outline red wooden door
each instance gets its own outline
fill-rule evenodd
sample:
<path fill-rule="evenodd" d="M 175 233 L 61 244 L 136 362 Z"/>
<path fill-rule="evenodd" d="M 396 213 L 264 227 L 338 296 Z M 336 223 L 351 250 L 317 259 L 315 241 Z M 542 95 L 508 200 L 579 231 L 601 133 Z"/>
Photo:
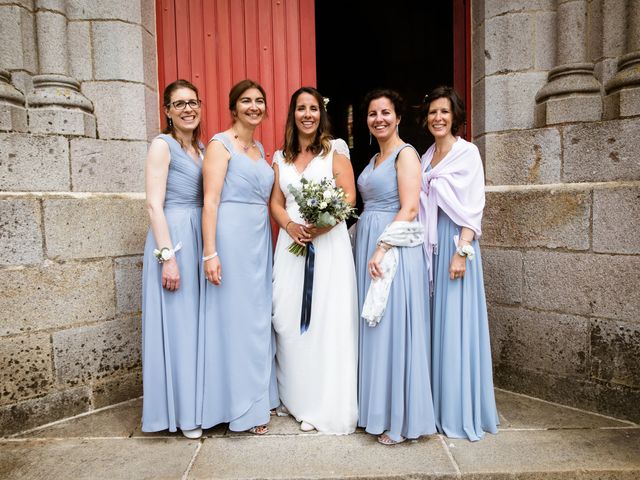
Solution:
<path fill-rule="evenodd" d="M 459 94 L 464 102 L 466 107 L 467 119 L 462 136 L 470 141 L 472 129 L 471 126 L 472 112 L 471 97 L 471 0 L 454 0 L 453 7 L 453 87 Z"/>
<path fill-rule="evenodd" d="M 290 95 L 299 87 L 305 85 L 316 86 L 316 74 L 314 0 L 156 0 L 157 43 L 160 93 L 168 83 L 181 77 L 195 84 L 203 101 L 203 126 L 205 141 L 215 133 L 227 129 L 231 122 L 228 101 L 228 93 L 233 84 L 245 78 L 251 78 L 264 86 L 267 95 L 268 115 L 257 134 L 264 146 L 269 159 L 274 151 L 281 147 Z"/>

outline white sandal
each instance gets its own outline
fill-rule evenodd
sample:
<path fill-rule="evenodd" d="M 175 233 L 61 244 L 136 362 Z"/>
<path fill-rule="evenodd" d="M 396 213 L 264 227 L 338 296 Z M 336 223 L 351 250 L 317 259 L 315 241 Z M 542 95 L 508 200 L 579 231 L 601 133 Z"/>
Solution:
<path fill-rule="evenodd" d="M 304 432 L 309 432 L 317 429 L 311 424 L 305 421 L 302 421 L 300 425 L 300 430 L 302 430 Z"/>
<path fill-rule="evenodd" d="M 192 439 L 197 439 L 201 437 L 203 432 L 202 433 L 202 429 L 198 427 L 198 428 L 193 429 L 189 430 L 181 429 L 182 434 L 187 438 Z"/>

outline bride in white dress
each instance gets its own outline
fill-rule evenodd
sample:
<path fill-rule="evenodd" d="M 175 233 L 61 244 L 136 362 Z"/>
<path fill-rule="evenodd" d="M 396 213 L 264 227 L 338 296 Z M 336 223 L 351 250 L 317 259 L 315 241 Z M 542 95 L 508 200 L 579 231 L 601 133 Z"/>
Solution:
<path fill-rule="evenodd" d="M 326 228 L 309 227 L 300 216 L 297 204 L 288 189 L 289 184 L 299 188 L 301 178 L 318 181 L 326 177 L 335 177 L 337 185 L 344 189 L 348 201 L 355 205 L 356 193 L 348 147 L 342 139 L 331 140 L 328 131 L 329 123 L 323 99 L 318 90 L 303 86 L 292 95 L 287 121 L 283 151 L 277 151 L 274 156 L 275 181 L 270 202 L 271 214 L 280 227 L 274 259 L 273 276 L 273 324 L 276 334 L 276 368 L 279 391 L 283 407 L 301 423 L 301 430 L 332 434 L 348 434 L 355 431 L 357 420 L 357 348 L 358 322 L 357 291 L 353 254 L 345 222 Z M 296 256 L 287 250 L 293 241 L 306 245 L 313 241 L 315 253 L 310 323 L 307 331 L 301 334 L 301 315 L 305 269 L 305 256 Z"/>

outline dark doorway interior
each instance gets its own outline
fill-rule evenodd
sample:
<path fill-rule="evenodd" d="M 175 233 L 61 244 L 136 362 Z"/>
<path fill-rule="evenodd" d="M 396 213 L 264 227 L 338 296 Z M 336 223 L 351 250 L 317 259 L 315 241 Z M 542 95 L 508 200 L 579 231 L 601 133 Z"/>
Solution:
<path fill-rule="evenodd" d="M 352 137 L 352 161 L 356 177 L 366 165 L 377 148 L 377 144 L 370 146 L 365 114 L 360 105 L 366 92 L 375 88 L 392 88 L 400 92 L 405 100 L 406 108 L 400 127 L 401 138 L 416 147 L 421 155 L 431 143 L 431 139 L 416 122 L 416 111 L 427 92 L 438 84 L 453 84 L 453 2 L 416 2 L 369 0 L 364 8 L 345 8 L 345 0 L 317 0 L 315 4 L 316 25 L 317 77 L 319 91 L 330 99 L 328 110 L 332 122 L 334 136 L 349 140 L 348 113 L 350 104 L 353 110 Z"/>

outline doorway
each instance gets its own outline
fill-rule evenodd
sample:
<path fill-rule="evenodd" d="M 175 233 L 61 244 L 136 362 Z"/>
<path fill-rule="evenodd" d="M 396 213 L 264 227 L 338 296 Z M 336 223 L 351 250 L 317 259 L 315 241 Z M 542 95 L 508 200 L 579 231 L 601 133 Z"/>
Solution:
<path fill-rule="evenodd" d="M 400 126 L 401 139 L 415 146 L 421 155 L 431 143 L 429 136 L 417 123 L 418 111 L 427 92 L 439 84 L 453 85 L 453 2 L 413 2 L 369 0 L 366 7 L 353 14 L 345 14 L 344 0 L 323 0 L 315 2 L 317 86 L 320 92 L 330 99 L 328 110 L 334 135 L 349 142 L 356 179 L 377 149 L 376 144 L 370 146 L 364 111 L 360 108 L 363 97 L 370 90 L 376 88 L 393 88 L 401 94 L 405 102 L 405 110 Z M 350 112 L 352 117 L 351 129 L 349 125 Z"/>

